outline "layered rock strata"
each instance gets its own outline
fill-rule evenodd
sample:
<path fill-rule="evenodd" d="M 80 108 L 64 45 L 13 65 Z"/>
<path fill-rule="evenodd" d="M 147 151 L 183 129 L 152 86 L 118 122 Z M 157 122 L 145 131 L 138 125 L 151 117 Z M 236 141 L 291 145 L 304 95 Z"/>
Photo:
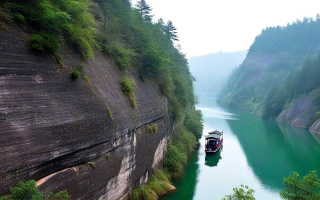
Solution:
<path fill-rule="evenodd" d="M 35 179 L 41 191 L 46 192 L 68 191 L 72 199 L 125 199 L 132 188 L 144 182 L 148 181 L 154 169 L 161 167 L 168 139 L 173 131 L 173 125 L 171 117 L 167 113 L 168 108 L 166 98 L 161 96 L 157 87 L 147 81 L 143 82 L 139 79 L 137 71 L 133 69 L 126 73 L 136 81 L 135 97 L 138 105 L 137 109 L 132 108 L 127 97 L 121 91 L 120 84 L 123 74 L 111 59 L 97 51 L 94 55 L 95 58 L 82 63 L 82 59 L 69 48 L 65 47 L 60 53 L 63 59 L 64 68 L 58 64 L 54 55 L 30 51 L 28 40 L 30 36 L 17 26 L 9 26 L 9 32 L 0 32 L 0 165 L 0 195 L 8 194 L 10 187 L 14 186 L 19 180 Z M 70 80 L 70 73 L 81 64 L 85 64 L 85 68 L 80 72 L 84 75 L 76 80 Z M 150 134 L 148 127 L 156 123 L 159 129 L 157 133 Z"/>

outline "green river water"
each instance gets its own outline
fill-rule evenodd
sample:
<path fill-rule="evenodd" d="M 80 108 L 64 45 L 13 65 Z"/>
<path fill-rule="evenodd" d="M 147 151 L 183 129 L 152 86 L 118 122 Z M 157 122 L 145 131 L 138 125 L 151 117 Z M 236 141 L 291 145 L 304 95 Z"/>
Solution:
<path fill-rule="evenodd" d="M 194 151 L 190 158 L 189 163 L 185 168 L 183 177 L 173 182 L 178 191 L 160 199 L 165 200 L 186 200 L 190 199 L 201 200 L 220 200 L 227 194 L 232 194 L 232 188 L 237 187 L 241 184 L 247 185 L 256 191 L 254 195 L 257 200 L 280 199 L 279 191 L 284 189 L 283 177 L 289 176 L 293 170 L 298 172 L 301 177 L 307 174 L 309 171 L 316 170 L 320 173 L 320 136 L 310 133 L 307 129 L 294 128 L 285 124 L 279 124 L 274 121 L 265 119 L 249 112 L 233 108 L 223 107 L 217 104 L 214 98 L 200 98 L 200 103 L 197 109 L 201 109 L 204 117 L 204 127 L 203 136 L 210 131 L 217 130 L 224 132 L 224 142 L 222 152 L 207 156 L 204 152 L 204 136 L 200 140 L 200 146 L 199 150 Z"/>

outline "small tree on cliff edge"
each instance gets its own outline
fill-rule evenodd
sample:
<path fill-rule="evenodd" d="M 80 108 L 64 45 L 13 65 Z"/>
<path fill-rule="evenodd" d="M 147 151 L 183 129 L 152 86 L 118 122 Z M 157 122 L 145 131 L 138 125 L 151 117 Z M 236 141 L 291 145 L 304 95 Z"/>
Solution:
<path fill-rule="evenodd" d="M 165 27 L 165 33 L 169 40 L 174 41 L 178 41 L 177 31 L 175 30 L 177 30 L 175 26 L 173 26 L 173 24 L 171 20 L 170 19 L 167 23 L 167 25 Z"/>
<path fill-rule="evenodd" d="M 145 22 L 151 22 L 153 15 L 151 15 L 151 11 L 152 11 L 151 7 L 147 4 L 145 0 L 141 0 L 137 2 L 136 7 L 138 8 L 141 15 L 142 20 Z"/>

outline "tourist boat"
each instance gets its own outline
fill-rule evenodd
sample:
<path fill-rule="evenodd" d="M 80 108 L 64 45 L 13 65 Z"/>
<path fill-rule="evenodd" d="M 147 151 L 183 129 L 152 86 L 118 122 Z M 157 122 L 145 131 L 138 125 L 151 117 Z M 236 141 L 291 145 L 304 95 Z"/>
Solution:
<path fill-rule="evenodd" d="M 223 132 L 221 132 L 216 130 L 208 133 L 210 134 L 208 135 L 206 135 L 205 138 L 205 152 L 208 153 L 214 153 L 218 151 L 222 146 L 223 142 Z"/>

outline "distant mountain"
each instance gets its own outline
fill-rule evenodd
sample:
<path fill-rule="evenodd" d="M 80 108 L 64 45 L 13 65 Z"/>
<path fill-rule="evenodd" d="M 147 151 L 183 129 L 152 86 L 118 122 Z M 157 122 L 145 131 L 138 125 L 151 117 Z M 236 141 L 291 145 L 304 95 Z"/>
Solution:
<path fill-rule="evenodd" d="M 297 21 L 284 27 L 274 27 L 263 30 L 261 34 L 257 36 L 249 51 L 245 60 L 240 66 L 233 71 L 223 92 L 221 102 L 228 105 L 248 110 L 266 117 L 276 119 L 280 122 L 285 122 L 297 127 L 310 128 L 310 131 L 320 133 L 320 56 L 319 52 L 320 48 L 320 20 L 314 20 L 306 17 L 303 21 Z"/>
<path fill-rule="evenodd" d="M 224 85 L 226 84 L 228 76 L 230 75 L 232 71 L 242 63 L 245 58 L 247 51 L 240 51 L 236 52 L 230 52 L 226 53 L 222 52 L 195 57 L 188 59 L 191 74 L 196 78 L 196 82 L 194 83 L 195 89 L 196 94 L 207 93 L 212 93 L 216 95 L 220 92 Z"/>

